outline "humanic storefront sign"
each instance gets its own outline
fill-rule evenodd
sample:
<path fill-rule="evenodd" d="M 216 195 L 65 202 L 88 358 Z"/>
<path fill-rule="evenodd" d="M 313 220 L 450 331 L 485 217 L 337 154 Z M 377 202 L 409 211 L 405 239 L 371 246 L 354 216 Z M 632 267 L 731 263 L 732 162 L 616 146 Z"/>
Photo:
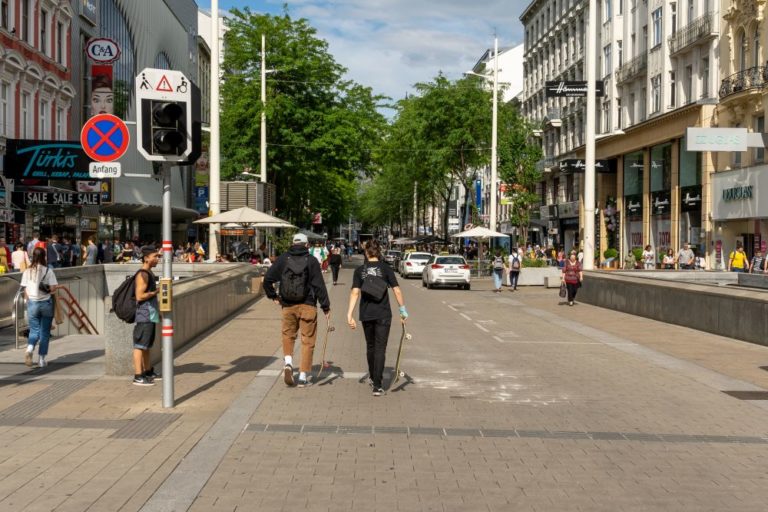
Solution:
<path fill-rule="evenodd" d="M 587 97 L 587 81 L 545 81 L 545 96 L 549 98 L 552 97 Z M 604 81 L 595 81 L 596 98 L 604 96 Z"/>

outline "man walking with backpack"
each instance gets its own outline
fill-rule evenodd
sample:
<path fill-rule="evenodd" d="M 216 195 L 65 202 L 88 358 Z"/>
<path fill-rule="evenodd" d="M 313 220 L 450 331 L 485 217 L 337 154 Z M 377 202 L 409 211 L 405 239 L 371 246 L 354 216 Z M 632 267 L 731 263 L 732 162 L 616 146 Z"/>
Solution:
<path fill-rule="evenodd" d="M 267 297 L 282 306 L 282 338 L 285 363 L 284 370 L 284 382 L 290 386 L 294 386 L 293 365 L 293 355 L 296 336 L 300 329 L 302 346 L 298 387 L 305 387 L 308 383 L 307 377 L 311 370 L 317 331 L 317 313 L 316 304 L 319 303 L 326 317 L 330 318 L 330 302 L 318 260 L 310 255 L 308 248 L 308 240 L 306 235 L 299 233 L 293 237 L 291 248 L 273 263 L 265 276 L 263 286 Z M 280 281 L 279 297 L 274 287 Z"/>
<path fill-rule="evenodd" d="M 522 258 L 517 249 L 513 248 L 508 258 L 509 276 L 511 291 L 516 291 L 517 289 L 518 282 L 520 271 L 522 267 Z"/>

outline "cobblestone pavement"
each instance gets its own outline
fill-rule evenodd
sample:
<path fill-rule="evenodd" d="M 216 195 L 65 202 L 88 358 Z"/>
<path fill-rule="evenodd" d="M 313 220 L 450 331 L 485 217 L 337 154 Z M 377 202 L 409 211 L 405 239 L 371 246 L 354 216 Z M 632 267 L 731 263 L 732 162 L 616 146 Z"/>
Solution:
<path fill-rule="evenodd" d="M 148 389 L 131 386 L 128 380 L 78 374 L 76 365 L 65 377 L 0 379 L 0 510 L 259 510 L 506 511 L 617 510 L 764 511 L 768 490 L 764 460 L 768 454 L 768 348 L 585 305 L 561 306 L 556 290 L 530 289 L 494 294 L 488 281 L 473 282 L 473 291 L 425 290 L 418 280 L 401 281 L 411 317 L 403 366 L 407 375 L 383 397 L 374 398 L 366 382 L 362 332 L 347 329 L 344 319 L 352 270 L 343 269 L 340 286 L 331 287 L 334 331 L 327 352 L 331 363 L 317 383 L 305 389 L 287 388 L 282 381 L 277 306 L 261 300 L 177 357 L 176 408 L 161 409 L 160 386 Z M 400 329 L 395 324 L 390 338 L 387 375 L 391 375 Z"/>

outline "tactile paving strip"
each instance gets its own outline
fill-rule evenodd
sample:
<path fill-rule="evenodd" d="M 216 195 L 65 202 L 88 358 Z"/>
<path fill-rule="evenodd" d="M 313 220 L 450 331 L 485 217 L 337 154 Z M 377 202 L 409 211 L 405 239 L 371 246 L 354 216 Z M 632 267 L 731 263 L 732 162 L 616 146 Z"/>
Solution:
<path fill-rule="evenodd" d="M 0 412 L 0 418 L 33 418 L 52 406 L 84 387 L 93 382 L 92 380 L 61 380 L 50 383 L 51 385 L 27 398 L 1 411 Z"/>
<path fill-rule="evenodd" d="M 132 439 L 151 439 L 156 437 L 172 423 L 182 416 L 181 414 L 163 413 L 143 412 L 124 426 L 112 434 L 109 438 Z"/>
<path fill-rule="evenodd" d="M 358 434 L 367 435 L 429 435 L 447 437 L 525 438 L 600 441 L 628 441 L 674 443 L 691 443 L 768 444 L 768 437 L 691 434 L 672 434 L 629 432 L 596 432 L 532 430 L 463 428 L 415 427 L 365 426 L 305 425 L 299 424 L 249 424 L 246 430 L 251 432 L 266 433 L 284 433 L 303 434 L 314 433 L 338 435 Z"/>

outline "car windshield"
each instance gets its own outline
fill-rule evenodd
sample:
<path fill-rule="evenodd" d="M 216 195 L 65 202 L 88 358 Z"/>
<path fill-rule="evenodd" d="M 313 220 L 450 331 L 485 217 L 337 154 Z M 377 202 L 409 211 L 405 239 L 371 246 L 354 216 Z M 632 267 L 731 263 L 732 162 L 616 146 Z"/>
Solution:
<path fill-rule="evenodd" d="M 437 263 L 442 264 L 454 264 L 461 265 L 465 264 L 465 262 L 463 258 L 459 257 L 443 257 L 437 259 Z"/>
<path fill-rule="evenodd" d="M 419 260 L 424 261 L 428 260 L 431 256 L 432 255 L 426 254 L 412 254 L 409 259 L 412 260 Z"/>
<path fill-rule="evenodd" d="M 390 256 L 396 256 L 400 254 L 400 251 L 394 251 L 390 250 L 389 252 L 388 250 L 386 254 Z"/>

